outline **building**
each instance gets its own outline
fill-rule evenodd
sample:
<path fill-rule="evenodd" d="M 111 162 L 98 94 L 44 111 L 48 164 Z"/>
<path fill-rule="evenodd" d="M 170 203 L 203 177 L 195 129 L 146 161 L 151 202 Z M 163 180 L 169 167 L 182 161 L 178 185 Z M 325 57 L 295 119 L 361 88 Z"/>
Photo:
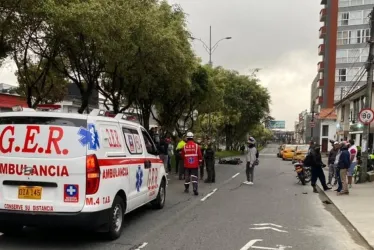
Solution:
<path fill-rule="evenodd" d="M 363 128 L 363 124 L 359 122 L 358 116 L 359 112 L 364 106 L 366 98 L 366 86 L 364 85 L 359 89 L 351 93 L 341 100 L 335 103 L 337 114 L 337 125 L 336 123 L 337 131 L 337 140 L 347 140 L 351 139 L 355 140 L 355 144 L 361 146 L 363 145 L 362 140 Z M 368 147 L 369 148 L 373 149 L 373 138 L 374 128 L 372 125 L 370 128 L 370 133 Z M 373 110 L 374 97 L 372 100 L 372 108 Z"/>
<path fill-rule="evenodd" d="M 10 94 L 4 93 L 0 93 L 0 112 L 7 112 L 12 111 L 12 107 L 16 106 L 27 107 L 27 103 L 25 99 L 17 95 Z"/>
<path fill-rule="evenodd" d="M 312 123 L 312 113 L 311 113 L 306 110 L 302 111 L 299 115 L 299 119 L 297 123 L 297 127 L 295 124 L 295 130 L 297 129 L 296 133 L 298 134 L 296 143 L 300 144 L 306 144 L 311 140 L 318 142 L 320 141 L 320 120 L 315 118 Z"/>
<path fill-rule="evenodd" d="M 332 147 L 331 143 L 328 141 L 332 140 L 336 140 L 337 138 L 336 132 L 337 130 L 336 122 L 337 120 L 337 116 L 334 108 L 330 108 L 325 109 L 322 109 L 320 113 L 318 114 L 319 128 L 320 126 L 319 133 L 319 143 L 321 146 L 321 152 L 325 153 L 330 151 Z"/>
<path fill-rule="evenodd" d="M 319 46 L 318 53 L 322 58 L 318 65 L 319 79 L 316 87 L 320 89 L 319 96 L 315 99 L 317 105 L 316 109 L 318 112 L 323 108 L 332 108 L 335 102 L 343 98 L 349 91 L 354 82 L 358 82 L 356 88 L 360 88 L 364 83 L 365 75 L 360 75 L 363 71 L 363 67 L 367 59 L 369 50 L 368 51 L 367 41 L 370 36 L 369 18 L 368 17 L 374 6 L 374 0 L 321 0 L 323 7 L 320 12 L 320 19 L 322 25 L 319 31 L 319 37 L 324 40 Z"/>
<path fill-rule="evenodd" d="M 315 100 L 318 98 L 320 90 L 317 87 L 317 86 L 319 79 L 319 74 L 317 74 L 313 81 L 311 85 L 311 97 L 310 110 L 320 111 L 319 110 L 319 109 L 315 104 Z"/>

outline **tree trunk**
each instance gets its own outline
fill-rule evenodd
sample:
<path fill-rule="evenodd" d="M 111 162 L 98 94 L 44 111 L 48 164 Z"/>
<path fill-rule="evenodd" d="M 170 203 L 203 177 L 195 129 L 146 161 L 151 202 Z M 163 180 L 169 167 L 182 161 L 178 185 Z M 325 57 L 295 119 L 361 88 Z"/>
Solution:
<path fill-rule="evenodd" d="M 226 150 L 231 150 L 232 146 L 232 125 L 227 124 L 226 126 L 225 124 L 225 128 L 226 144 Z"/>
<path fill-rule="evenodd" d="M 146 108 L 144 108 L 142 110 L 142 114 L 143 126 L 148 132 L 149 130 L 149 126 L 150 114 L 150 110 Z"/>
<path fill-rule="evenodd" d="M 78 109 L 78 113 L 81 114 L 85 111 L 88 106 L 89 103 L 90 93 L 87 92 L 89 91 L 85 91 L 82 96 L 81 99 L 82 102 L 80 108 Z"/>

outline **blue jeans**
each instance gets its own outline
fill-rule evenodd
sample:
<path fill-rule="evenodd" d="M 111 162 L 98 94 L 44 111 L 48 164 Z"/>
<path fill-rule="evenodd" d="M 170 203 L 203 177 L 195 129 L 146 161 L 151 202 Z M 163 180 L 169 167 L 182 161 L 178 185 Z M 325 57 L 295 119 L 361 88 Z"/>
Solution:
<path fill-rule="evenodd" d="M 340 175 L 340 169 L 338 168 L 336 168 L 336 176 L 338 181 L 338 185 L 337 192 L 341 192 L 341 191 L 343 187 L 342 188 L 342 183 Z"/>

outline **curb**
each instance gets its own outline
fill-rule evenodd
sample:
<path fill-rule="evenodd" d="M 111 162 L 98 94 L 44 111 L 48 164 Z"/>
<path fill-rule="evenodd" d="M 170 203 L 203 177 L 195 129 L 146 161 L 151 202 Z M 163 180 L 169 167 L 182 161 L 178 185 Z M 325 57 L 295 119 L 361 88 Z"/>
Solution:
<path fill-rule="evenodd" d="M 319 193 L 321 192 L 325 195 L 327 200 L 337 208 L 337 209 L 340 213 L 346 220 L 349 225 L 354 229 L 363 240 L 370 248 L 370 249 L 374 250 L 374 248 L 368 241 L 361 233 L 351 222 L 346 216 L 336 205 L 329 197 L 326 193 L 319 185 L 320 184 L 316 184 L 317 190 L 318 188 Z M 330 191 L 334 192 L 333 190 Z"/>

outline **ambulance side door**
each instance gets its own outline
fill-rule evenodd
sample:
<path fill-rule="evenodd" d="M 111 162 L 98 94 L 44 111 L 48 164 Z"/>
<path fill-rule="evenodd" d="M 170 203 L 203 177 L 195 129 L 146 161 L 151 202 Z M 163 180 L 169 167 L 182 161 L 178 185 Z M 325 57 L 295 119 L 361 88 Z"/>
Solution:
<path fill-rule="evenodd" d="M 145 166 L 145 155 L 141 141 L 141 137 L 137 128 L 122 124 L 121 127 L 125 141 L 126 146 L 130 156 L 127 157 L 128 161 L 130 181 L 130 187 L 128 195 L 130 200 L 130 204 L 129 205 L 131 210 L 136 208 L 144 204 L 145 197 L 147 197 L 147 186 L 148 172 Z"/>
<path fill-rule="evenodd" d="M 143 137 L 144 145 L 146 150 L 145 154 L 146 162 L 146 168 L 148 172 L 148 177 L 147 186 L 148 192 L 147 201 L 152 200 L 154 193 L 158 193 L 154 191 L 158 189 L 161 161 L 158 155 L 157 149 L 151 137 L 145 129 L 141 127 L 140 129 Z"/>

